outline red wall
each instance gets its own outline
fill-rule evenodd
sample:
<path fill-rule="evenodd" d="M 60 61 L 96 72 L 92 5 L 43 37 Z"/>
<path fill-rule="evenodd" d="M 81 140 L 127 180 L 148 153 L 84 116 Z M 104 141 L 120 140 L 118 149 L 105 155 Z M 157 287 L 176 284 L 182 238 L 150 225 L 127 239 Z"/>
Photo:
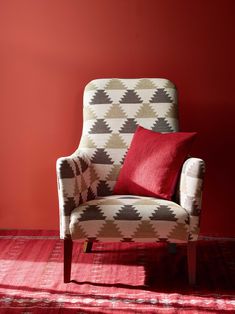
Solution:
<path fill-rule="evenodd" d="M 178 86 L 182 131 L 199 131 L 199 135 L 193 154 L 206 159 L 207 166 L 202 223 L 202 235 L 235 236 L 234 223 L 235 219 L 234 192 L 235 163 L 232 151 L 234 147 L 235 86 L 234 71 L 235 0 L 199 0 L 195 1 L 181 0 L 68 0 L 64 1 L 0 0 L 0 49 L 1 157 L 1 167 L 0 228 L 58 229 L 58 208 L 55 169 L 55 161 L 60 156 L 70 154 L 79 143 L 82 125 L 82 92 L 85 85 L 91 79 L 105 77 L 163 77 L 171 79 Z"/>

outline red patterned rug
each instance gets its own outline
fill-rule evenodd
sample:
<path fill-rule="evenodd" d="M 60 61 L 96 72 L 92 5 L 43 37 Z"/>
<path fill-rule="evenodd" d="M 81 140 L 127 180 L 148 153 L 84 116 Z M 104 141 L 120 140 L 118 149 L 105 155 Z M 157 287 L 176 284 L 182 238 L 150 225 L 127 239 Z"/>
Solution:
<path fill-rule="evenodd" d="M 177 246 L 177 253 L 170 253 L 165 244 L 118 243 L 95 243 L 93 253 L 86 254 L 81 252 L 81 245 L 77 242 L 74 247 L 72 274 L 73 283 L 63 284 L 62 261 L 63 244 L 56 234 L 39 232 L 24 234 L 26 233 L 2 232 L 0 234 L 0 313 L 20 313 L 24 314 L 39 313 L 75 313 L 79 314 L 92 313 L 189 313 L 235 313 L 235 241 L 200 241 L 198 245 L 198 277 L 197 286 L 193 289 L 189 288 L 187 281 L 186 251 L 184 246 Z"/>

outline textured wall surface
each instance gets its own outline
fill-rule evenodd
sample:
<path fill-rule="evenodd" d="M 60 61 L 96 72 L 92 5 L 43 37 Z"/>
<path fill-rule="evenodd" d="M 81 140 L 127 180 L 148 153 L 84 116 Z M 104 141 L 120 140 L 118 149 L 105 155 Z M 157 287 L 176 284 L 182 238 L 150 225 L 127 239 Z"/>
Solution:
<path fill-rule="evenodd" d="M 87 82 L 95 78 L 112 77 L 163 77 L 172 80 L 178 87 L 181 130 L 199 132 L 192 155 L 204 158 L 207 164 L 201 231 L 204 235 L 235 236 L 234 221 L 235 217 L 234 186 L 235 167 L 233 151 L 234 137 L 235 95 L 234 91 L 235 51 L 234 43 L 235 15 L 235 0 L 164 1 L 152 0 L 77 0 L 59 1 L 0 0 L 0 97 L 1 111 L 0 115 L 1 169 L 0 228 L 58 229 L 58 207 L 55 170 L 55 162 L 58 157 L 70 154 L 77 146 L 80 140 L 82 125 L 82 92 Z"/>

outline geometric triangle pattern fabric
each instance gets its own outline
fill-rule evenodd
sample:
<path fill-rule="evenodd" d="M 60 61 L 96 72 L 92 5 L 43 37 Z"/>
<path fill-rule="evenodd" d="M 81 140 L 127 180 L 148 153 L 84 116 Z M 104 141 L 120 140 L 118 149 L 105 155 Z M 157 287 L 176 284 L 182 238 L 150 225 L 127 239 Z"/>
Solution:
<path fill-rule="evenodd" d="M 76 170 L 75 173 L 77 177 L 81 174 L 79 173 L 81 173 L 79 168 L 76 162 L 74 160 L 74 165 Z M 85 166 L 86 164 L 84 160 L 82 160 L 81 163 L 82 172 L 83 172 L 89 167 L 87 166 L 88 167 Z"/>
<path fill-rule="evenodd" d="M 82 173 L 86 171 L 85 170 L 89 167 L 87 162 L 86 161 L 82 159 L 81 162 L 80 166 L 81 164 Z"/>
<path fill-rule="evenodd" d="M 91 159 L 92 163 L 99 164 L 113 164 L 113 161 L 112 160 L 105 149 L 101 148 L 97 148 L 94 155 L 93 155 Z"/>
<path fill-rule="evenodd" d="M 184 240 L 185 234 L 189 232 L 188 231 L 187 229 L 188 229 L 185 224 L 179 223 L 177 223 L 177 224 L 174 228 L 169 234 L 169 237 L 177 239 L 180 241 L 180 240 Z"/>
<path fill-rule="evenodd" d="M 157 233 L 154 229 L 150 222 L 148 221 L 141 221 L 138 226 L 132 237 L 132 242 L 134 238 L 136 241 L 140 240 L 145 242 L 145 239 L 149 239 L 150 238 L 155 239 L 155 241 L 159 239 L 159 237 Z"/>
<path fill-rule="evenodd" d="M 107 220 L 103 226 L 102 227 L 97 234 L 97 238 L 105 238 L 106 241 L 113 241 L 113 239 L 119 238 L 123 238 L 123 236 L 118 228 L 118 226 L 112 221 Z"/>
<path fill-rule="evenodd" d="M 136 114 L 135 118 L 151 118 L 155 117 L 156 119 L 156 114 L 153 109 L 150 105 L 150 104 L 146 103 L 148 104 L 143 104 L 140 108 Z"/>
<path fill-rule="evenodd" d="M 83 99 L 83 128 L 80 143 L 76 152 L 70 157 L 61 157 L 57 162 L 57 169 L 60 215 L 60 237 L 63 239 L 67 237 L 94 239 L 98 241 L 108 238 L 123 241 L 156 241 L 163 238 L 170 242 L 197 241 L 199 226 L 203 177 L 205 169 L 203 160 L 192 158 L 186 161 L 179 179 L 180 204 L 152 198 L 133 196 L 116 196 L 112 195 L 113 188 L 123 163 L 136 128 L 141 125 L 148 129 L 158 132 L 179 132 L 178 123 L 177 92 L 173 83 L 165 79 L 150 78 L 128 79 L 98 79 L 91 82 L 86 86 Z M 113 225 L 115 230 L 109 230 Z"/>
<path fill-rule="evenodd" d="M 201 207 L 203 186 L 203 182 L 205 171 L 205 163 L 202 159 L 196 158 L 191 157 L 186 160 L 183 166 L 181 173 L 179 182 L 180 198 L 180 204 L 184 209 L 190 213 L 189 219 L 190 237 L 190 241 L 195 241 L 198 239 L 200 222 Z"/>
<path fill-rule="evenodd" d="M 108 111 L 105 115 L 104 118 L 106 119 L 110 119 L 127 118 L 127 115 L 126 114 L 119 105 L 120 104 L 113 104 L 112 107 L 110 107 Z"/>
<path fill-rule="evenodd" d="M 175 87 L 165 79 L 144 78 L 136 79 L 115 79 L 102 79 L 94 80 L 86 86 L 84 93 L 84 110 L 83 114 L 84 118 L 83 130 L 79 148 L 78 149 L 85 153 L 94 166 L 102 164 L 121 166 L 133 136 L 139 124 L 148 129 L 160 132 L 174 132 L 178 130 L 177 96 Z M 119 172 L 116 172 L 116 177 L 112 173 L 112 180 L 107 179 L 106 184 L 102 182 L 102 189 L 96 190 L 98 197 L 100 192 L 105 186 L 109 189 L 113 187 Z M 174 111 L 169 112 L 170 107 L 174 107 Z M 122 149 L 122 157 L 120 154 L 120 149 Z M 104 181 L 103 177 L 99 179 Z"/>
<path fill-rule="evenodd" d="M 60 174 L 62 179 L 69 178 L 74 178 L 74 173 L 72 168 L 68 162 L 66 161 L 61 165 L 60 170 Z"/>
<path fill-rule="evenodd" d="M 131 90 L 127 90 L 124 96 L 121 98 L 120 103 L 123 104 L 136 104 L 141 103 L 143 102 L 140 97 L 136 92 L 137 91 Z"/>
<path fill-rule="evenodd" d="M 96 200 L 92 200 L 84 203 L 72 211 L 71 216 L 70 229 L 72 233 L 72 238 L 78 240 L 85 240 L 91 238 L 96 241 L 121 241 L 136 241 L 155 242 L 161 239 L 170 242 L 187 242 L 189 235 L 189 228 L 188 224 L 189 220 L 189 216 L 183 208 L 174 202 L 150 197 L 123 195 L 112 195 L 100 197 Z M 160 224 L 167 226 L 164 228 L 157 228 L 155 224 L 158 220 Z M 100 228 L 97 228 L 97 221 L 104 220 L 103 224 L 99 223 Z M 81 237 L 81 229 L 87 237 Z M 91 231 L 96 229 L 96 235 Z"/>
<path fill-rule="evenodd" d="M 135 88 L 136 90 L 147 89 L 156 89 L 157 87 L 156 83 L 155 85 L 153 81 L 153 80 L 148 79 L 146 78 L 142 78 L 144 79 L 140 79 L 136 85 Z"/>
<path fill-rule="evenodd" d="M 89 137 L 90 136 L 84 135 L 81 140 L 79 146 L 79 147 L 88 149 L 91 148 L 96 148 L 96 146 L 92 139 Z"/>
<path fill-rule="evenodd" d="M 175 216 L 174 211 L 172 211 L 170 207 L 165 205 L 161 205 L 156 209 L 150 218 L 152 220 L 156 220 L 173 221 L 177 221 L 177 218 Z"/>
<path fill-rule="evenodd" d="M 112 193 L 112 192 L 109 185 L 108 185 L 107 181 L 101 180 L 99 180 L 99 182 L 97 186 L 97 194 L 98 196 L 111 195 Z"/>
<path fill-rule="evenodd" d="M 166 115 L 167 118 L 173 118 L 177 115 L 176 110 L 177 110 L 175 106 L 176 105 L 172 105 L 167 112 Z"/>
<path fill-rule="evenodd" d="M 103 214 L 100 208 L 96 205 L 88 205 L 81 214 L 79 220 L 79 221 L 96 220 L 104 220 L 106 218 Z"/>
<path fill-rule="evenodd" d="M 105 87 L 106 90 L 127 90 L 127 88 L 123 82 L 119 79 L 113 79 L 109 80 Z"/>
<path fill-rule="evenodd" d="M 162 88 L 160 90 L 160 88 L 156 90 L 153 96 L 150 101 L 150 103 L 172 103 L 172 100 L 170 96 L 167 92 L 167 91 Z"/>
<path fill-rule="evenodd" d="M 198 167 L 198 164 L 196 163 L 191 163 L 191 164 L 188 168 L 187 175 L 190 177 L 194 178 L 198 178 L 203 179 L 205 170 L 203 167 Z"/>
<path fill-rule="evenodd" d="M 86 191 L 87 190 L 89 186 L 87 185 L 85 180 L 83 176 L 81 176 L 81 192 Z"/>
<path fill-rule="evenodd" d="M 76 226 L 76 234 L 78 238 L 88 238 L 88 236 L 84 231 L 82 228 L 82 226 Z"/>
<path fill-rule="evenodd" d="M 127 145 L 118 133 L 117 134 L 113 133 L 110 137 L 108 141 L 105 145 L 105 148 L 127 148 Z"/>
<path fill-rule="evenodd" d="M 105 149 L 110 157 L 111 159 L 116 161 L 115 165 L 118 165 L 119 161 L 121 162 L 122 158 L 124 158 L 124 154 L 126 153 L 126 149 L 124 148 L 107 148 L 109 149 Z M 116 181 L 116 179 L 113 180 Z"/>
<path fill-rule="evenodd" d="M 92 105 L 97 104 L 111 104 L 112 102 L 110 98 L 108 96 L 104 90 L 97 90 L 96 94 L 93 97 L 90 101 L 91 106 Z"/>
<path fill-rule="evenodd" d="M 89 187 L 87 191 L 87 201 L 90 200 L 92 200 L 96 198 L 96 195 L 93 191 L 91 187 Z"/>
<path fill-rule="evenodd" d="M 173 130 L 166 119 L 161 117 L 160 119 L 159 117 L 151 129 L 156 132 L 173 132 Z"/>
<path fill-rule="evenodd" d="M 141 218 L 140 214 L 137 211 L 132 205 L 124 205 L 121 209 L 114 217 L 114 219 L 119 220 L 140 220 Z"/>
<path fill-rule="evenodd" d="M 165 239 L 163 240 L 165 241 L 169 238 L 169 234 L 170 234 L 177 224 L 177 222 L 172 222 L 161 220 L 153 220 L 152 219 L 151 224 L 156 232 L 161 235 L 161 240 Z M 187 225 L 187 224 L 186 220 L 184 223 Z"/>
<path fill-rule="evenodd" d="M 97 117 L 93 111 L 91 107 L 85 107 L 84 110 L 84 114 L 86 115 L 86 119 L 89 120 L 97 119 Z"/>
<path fill-rule="evenodd" d="M 128 118 L 122 126 L 119 131 L 121 133 L 131 133 L 133 134 L 138 126 L 138 125 L 135 119 L 131 118 Z"/>
<path fill-rule="evenodd" d="M 90 128 L 89 134 L 99 134 L 110 133 L 112 132 L 108 125 L 107 126 L 107 122 L 103 119 L 96 119 L 95 123 L 94 124 L 91 129 Z"/>
<path fill-rule="evenodd" d="M 113 168 L 112 166 L 111 170 L 106 177 L 106 180 L 111 181 L 115 181 L 117 177 L 119 174 L 121 167 L 121 165 L 113 165 Z"/>

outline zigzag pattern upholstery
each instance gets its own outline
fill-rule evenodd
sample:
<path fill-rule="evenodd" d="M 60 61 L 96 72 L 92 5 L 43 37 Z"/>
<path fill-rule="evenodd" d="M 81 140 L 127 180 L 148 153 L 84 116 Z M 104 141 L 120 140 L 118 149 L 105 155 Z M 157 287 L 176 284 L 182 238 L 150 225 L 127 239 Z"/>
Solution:
<path fill-rule="evenodd" d="M 179 132 L 178 123 L 177 94 L 175 86 L 168 80 L 164 79 L 100 79 L 94 80 L 86 86 L 84 94 L 84 121 L 82 137 L 77 151 L 70 156 L 58 159 L 57 168 L 60 214 L 60 235 L 62 239 L 70 238 L 79 240 L 102 241 L 136 241 L 153 242 L 157 241 L 178 242 L 196 241 L 198 236 L 203 177 L 205 167 L 203 159 L 189 158 L 184 164 L 179 182 L 178 203 L 150 197 L 142 197 L 130 195 L 112 195 L 112 191 L 134 133 L 138 125 L 159 132 Z"/>

